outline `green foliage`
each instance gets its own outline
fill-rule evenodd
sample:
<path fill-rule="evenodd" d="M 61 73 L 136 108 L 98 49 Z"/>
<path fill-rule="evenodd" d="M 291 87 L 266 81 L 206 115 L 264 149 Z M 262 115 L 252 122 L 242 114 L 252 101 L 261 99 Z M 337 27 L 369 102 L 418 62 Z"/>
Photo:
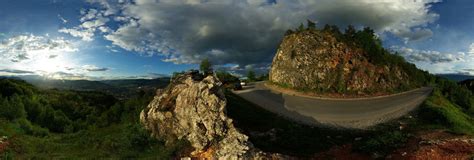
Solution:
<path fill-rule="evenodd" d="M 13 120 L 22 118 L 26 117 L 26 112 L 24 108 L 24 106 L 22 102 L 22 100 L 16 93 L 11 96 L 12 97 L 7 97 L 0 99 L 0 118 L 4 118 L 8 120 Z"/>
<path fill-rule="evenodd" d="M 248 70 L 247 75 L 248 80 L 251 81 L 255 81 L 256 80 L 256 76 L 254 71 L 252 70 Z"/>
<path fill-rule="evenodd" d="M 18 123 L 20 128 L 27 134 L 29 135 L 43 137 L 48 135 L 49 133 L 48 129 L 43 128 L 36 125 L 31 124 L 30 121 L 29 121 L 25 119 L 20 119 L 16 122 Z"/>
<path fill-rule="evenodd" d="M 355 144 L 355 146 L 357 149 L 367 153 L 370 153 L 375 151 L 386 154 L 393 150 L 403 146 L 407 141 L 409 137 L 410 136 L 406 133 L 399 131 L 390 131 L 388 132 L 383 132 L 379 134 L 377 134 L 369 139 L 365 141 L 360 141 Z"/>
<path fill-rule="evenodd" d="M 424 122 L 428 124 L 439 125 L 444 128 L 447 128 L 454 132 L 473 135 L 474 133 L 474 118 L 470 116 L 463 112 L 461 107 L 458 106 L 447 99 L 442 95 L 442 91 L 436 88 L 433 93 L 422 105 L 420 109 L 420 116 Z"/>
<path fill-rule="evenodd" d="M 290 29 L 289 29 L 285 32 L 285 36 L 290 35 L 296 32 Z"/>
<path fill-rule="evenodd" d="M 312 22 L 314 21 L 307 20 L 307 23 L 308 29 L 312 30 L 316 29 L 316 23 Z"/>
<path fill-rule="evenodd" d="M 346 90 L 346 86 L 344 78 L 343 66 L 342 64 L 338 64 L 337 66 L 335 83 L 337 83 L 333 86 L 337 87 L 335 89 L 336 92 L 340 93 L 344 93 Z"/>
<path fill-rule="evenodd" d="M 305 30 L 305 25 L 304 27 L 303 23 L 301 23 L 297 30 L 297 32 L 301 32 Z"/>
<path fill-rule="evenodd" d="M 202 73 L 202 74 L 206 76 L 207 75 L 213 74 L 212 73 L 213 71 L 211 62 L 206 58 L 207 59 L 202 60 L 200 66 L 200 70 Z"/>
<path fill-rule="evenodd" d="M 1 78 L 0 79 L 0 95 L 1 95 L 5 97 L 10 97 L 14 95 L 14 94 L 21 95 L 32 95 L 35 90 L 32 85 L 29 84 L 22 80 L 7 79 Z"/>
<path fill-rule="evenodd" d="M 239 79 L 235 76 L 234 76 L 231 74 L 225 71 L 217 71 L 216 74 L 217 78 L 224 84 L 230 84 L 239 82 Z"/>
<path fill-rule="evenodd" d="M 139 112 L 148 105 L 155 93 L 151 92 L 141 92 L 125 100 L 118 100 L 111 96 L 98 92 L 61 91 L 57 90 L 39 90 L 28 84 L 18 80 L 5 80 L 0 81 L 8 91 L 3 91 L 4 88 L 0 88 L 0 92 L 13 93 L 7 97 L 0 94 L 0 136 L 15 137 L 8 140 L 13 144 L 0 157 L 0 159 L 8 158 L 17 159 L 69 159 L 73 158 L 96 159 L 143 159 L 168 159 L 177 155 L 180 151 L 190 145 L 186 142 L 178 141 L 177 143 L 166 145 L 160 140 L 150 137 L 150 133 L 143 128 L 139 122 Z"/>
<path fill-rule="evenodd" d="M 186 73 L 183 71 L 180 72 L 173 72 L 172 76 L 172 80 L 173 79 L 177 77 L 180 75 L 182 75 Z"/>

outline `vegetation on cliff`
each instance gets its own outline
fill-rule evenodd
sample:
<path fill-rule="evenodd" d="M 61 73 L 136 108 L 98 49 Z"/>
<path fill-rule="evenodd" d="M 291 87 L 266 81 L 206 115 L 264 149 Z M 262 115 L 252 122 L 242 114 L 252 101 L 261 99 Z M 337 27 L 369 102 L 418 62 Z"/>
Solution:
<path fill-rule="evenodd" d="M 380 39 L 375 35 L 373 30 L 367 27 L 361 30 L 357 30 L 352 26 L 348 26 L 344 33 L 340 32 L 338 27 L 326 25 L 323 29 L 316 29 L 310 21 L 307 28 L 299 27 L 296 31 L 288 30 L 273 60 L 272 67 L 270 71 L 270 81 L 279 85 L 299 90 L 320 93 L 363 94 L 390 93 L 404 91 L 426 85 L 431 81 L 431 77 L 428 72 L 417 69 L 415 65 L 407 62 L 400 56 L 396 53 L 391 53 L 387 50 L 383 48 Z"/>

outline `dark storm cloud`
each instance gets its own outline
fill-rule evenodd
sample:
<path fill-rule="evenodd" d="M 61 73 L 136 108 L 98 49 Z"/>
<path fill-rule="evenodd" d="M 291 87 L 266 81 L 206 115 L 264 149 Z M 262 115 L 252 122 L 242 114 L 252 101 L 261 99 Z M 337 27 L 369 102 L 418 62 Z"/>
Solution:
<path fill-rule="evenodd" d="M 138 52 L 147 55 L 159 54 L 167 57 L 163 60 L 178 63 L 197 63 L 204 58 L 208 58 L 215 64 L 237 64 L 243 67 L 253 66 L 259 68 L 266 66 L 270 62 L 281 39 L 285 30 L 295 27 L 309 19 L 316 21 L 321 25 L 326 23 L 344 26 L 351 24 L 369 26 L 381 33 L 391 33 L 407 41 L 423 39 L 432 35 L 431 29 L 425 28 L 427 24 L 432 23 L 438 18 L 438 14 L 430 12 L 430 4 L 438 0 L 386 0 L 382 1 L 362 0 L 358 1 L 348 0 L 291 0 L 272 1 L 262 0 L 163 0 L 158 1 L 150 0 L 138 0 L 133 3 L 124 2 L 120 3 L 110 3 L 104 0 L 93 0 L 102 6 L 96 12 L 92 10 L 84 11 L 80 26 L 61 30 L 67 33 L 78 33 L 85 30 L 76 30 L 80 27 L 107 17 L 112 22 L 94 23 L 95 25 L 87 25 L 88 37 L 94 37 L 90 34 L 103 34 L 105 38 L 114 44 L 126 50 Z M 100 27 L 106 27 L 108 23 L 119 24 L 118 28 L 105 32 L 99 32 Z M 93 12 L 92 17 L 87 13 Z"/>

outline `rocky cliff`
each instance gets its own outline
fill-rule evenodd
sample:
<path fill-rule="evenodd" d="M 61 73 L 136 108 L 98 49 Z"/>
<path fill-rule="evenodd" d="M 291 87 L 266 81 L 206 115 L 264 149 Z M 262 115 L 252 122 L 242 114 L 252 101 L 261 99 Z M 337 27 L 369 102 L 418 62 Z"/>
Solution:
<path fill-rule="evenodd" d="M 238 131 L 234 126 L 231 119 L 226 116 L 226 99 L 221 88 L 221 82 L 213 76 L 203 78 L 196 72 L 190 72 L 174 78 L 170 84 L 166 89 L 159 91 L 147 108 L 142 111 L 140 118 L 145 127 L 152 132 L 152 136 L 159 138 L 163 138 L 167 140 L 182 139 L 188 140 L 195 150 L 189 156 L 198 158 L 221 159 L 239 159 L 254 158 L 264 156 L 265 154 L 257 151 L 249 141 L 247 136 Z"/>
<path fill-rule="evenodd" d="M 368 56 L 370 55 L 367 51 L 353 43 L 341 40 L 338 35 L 332 32 L 320 30 L 310 29 L 286 35 L 282 41 L 273 60 L 269 80 L 279 85 L 296 89 L 316 92 L 321 93 L 336 93 L 370 94 L 376 92 L 391 92 L 399 90 L 405 90 L 413 86 L 406 71 L 397 65 L 381 64 L 374 64 Z"/>

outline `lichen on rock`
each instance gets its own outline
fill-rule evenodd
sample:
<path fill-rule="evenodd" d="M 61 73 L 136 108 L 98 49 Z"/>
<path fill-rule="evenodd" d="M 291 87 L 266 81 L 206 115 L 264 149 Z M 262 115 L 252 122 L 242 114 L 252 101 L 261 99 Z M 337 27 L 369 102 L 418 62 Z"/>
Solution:
<path fill-rule="evenodd" d="M 252 144 L 248 141 L 248 137 L 240 132 L 234 126 L 231 119 L 226 116 L 226 99 L 221 87 L 221 83 L 215 76 L 208 76 L 202 79 L 197 72 L 189 72 L 173 79 L 168 87 L 157 94 L 150 104 L 141 113 L 140 118 L 142 123 L 147 129 L 151 131 L 153 137 L 158 137 L 168 139 L 184 139 L 190 142 L 191 146 L 195 149 L 190 156 L 209 156 L 216 159 L 237 159 L 251 156 L 255 154 Z"/>
<path fill-rule="evenodd" d="M 289 34 L 284 37 L 274 57 L 270 71 L 269 80 L 274 83 L 295 89 L 325 93 L 336 93 L 369 94 L 374 91 L 387 93 L 398 90 L 403 90 L 408 86 L 412 86 L 410 78 L 406 71 L 396 64 L 374 64 L 365 50 L 355 44 L 348 44 L 351 42 L 343 41 L 333 33 L 326 31 L 311 29 Z"/>

